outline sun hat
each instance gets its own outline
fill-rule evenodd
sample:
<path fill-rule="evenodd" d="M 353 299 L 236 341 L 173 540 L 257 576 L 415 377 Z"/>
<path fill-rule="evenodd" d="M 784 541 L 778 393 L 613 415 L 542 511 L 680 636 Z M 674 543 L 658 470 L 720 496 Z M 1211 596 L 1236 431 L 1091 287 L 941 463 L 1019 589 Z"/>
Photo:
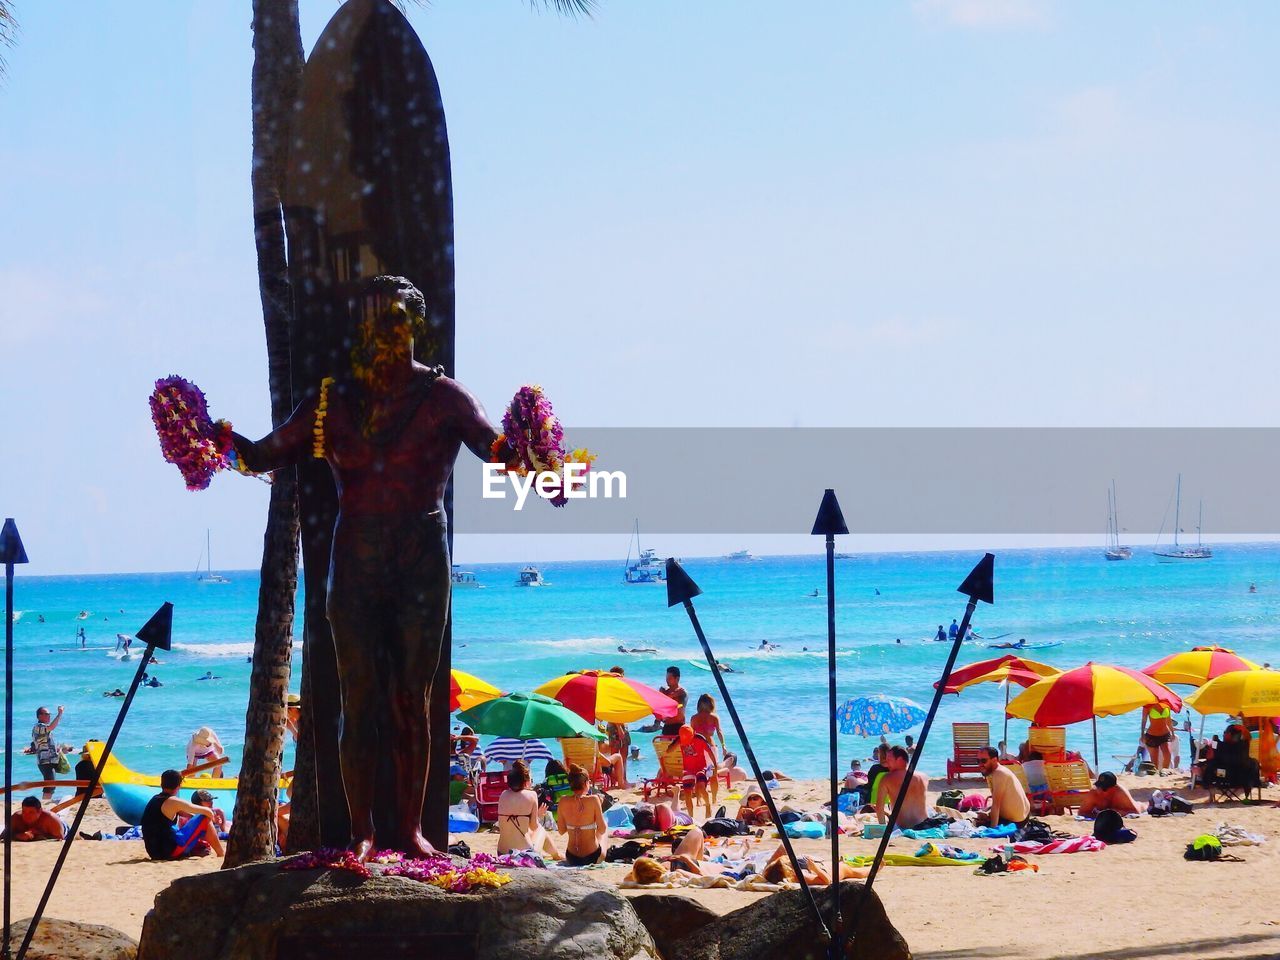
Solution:
<path fill-rule="evenodd" d="M 205 727 L 200 727 L 192 736 L 192 740 L 196 743 L 210 745 L 213 741 L 215 736 L 211 728 Z"/>
<path fill-rule="evenodd" d="M 302 702 L 301 694 L 291 693 L 287 695 L 287 706 L 292 707 L 300 707 Z"/>
<path fill-rule="evenodd" d="M 449 773 L 450 776 L 466 776 L 467 774 L 465 768 L 458 764 L 454 764 L 450 766 Z"/>

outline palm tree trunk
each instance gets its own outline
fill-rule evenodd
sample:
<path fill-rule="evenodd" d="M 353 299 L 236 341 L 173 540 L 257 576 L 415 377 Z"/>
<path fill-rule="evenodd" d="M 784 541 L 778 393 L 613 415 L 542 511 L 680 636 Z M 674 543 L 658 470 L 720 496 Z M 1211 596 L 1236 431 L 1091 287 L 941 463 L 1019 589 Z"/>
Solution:
<path fill-rule="evenodd" d="M 265 535 L 244 748 L 232 826 L 223 868 L 275 856 L 277 792 L 286 719 L 286 699 L 290 674 L 298 561 L 299 522 L 296 469 L 288 468 L 274 474 Z M 266 337 L 273 426 L 285 422 L 292 409 L 289 332 L 292 310 L 281 199 L 291 111 L 298 89 L 303 63 L 297 0 L 253 0 L 252 143 L 252 188 L 259 283 Z"/>

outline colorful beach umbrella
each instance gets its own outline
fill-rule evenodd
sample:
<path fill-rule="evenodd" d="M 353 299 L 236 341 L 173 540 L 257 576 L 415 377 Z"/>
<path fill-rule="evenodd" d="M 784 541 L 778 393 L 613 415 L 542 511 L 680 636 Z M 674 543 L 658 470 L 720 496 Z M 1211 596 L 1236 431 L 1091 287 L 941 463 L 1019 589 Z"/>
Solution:
<path fill-rule="evenodd" d="M 1039 726 L 1060 726 L 1100 717 L 1120 715 L 1145 706 L 1159 703 L 1167 706 L 1174 712 L 1181 710 L 1181 697 L 1156 680 L 1132 668 L 1091 663 L 1041 680 L 1029 687 L 1009 703 L 1006 711 L 1010 717 L 1028 720 Z"/>
<path fill-rule="evenodd" d="M 1006 716 L 1028 720 L 1038 726 L 1061 726 L 1087 720 L 1092 721 L 1095 765 L 1098 761 L 1096 718 L 1123 714 L 1149 705 L 1162 704 L 1175 712 L 1182 709 L 1181 698 L 1157 680 L 1131 668 L 1090 663 L 1039 681 L 1022 692 L 1006 706 Z"/>
<path fill-rule="evenodd" d="M 451 684 L 450 695 L 450 712 L 469 708 L 502 695 L 499 689 L 473 675 L 454 669 L 450 673 Z"/>
<path fill-rule="evenodd" d="M 1230 672 L 1211 680 L 1186 698 L 1187 706 L 1203 714 L 1225 714 L 1234 716 L 1271 718 L 1280 716 L 1280 672 L 1260 669 Z"/>
<path fill-rule="evenodd" d="M 599 721 L 629 723 L 654 715 L 663 718 L 673 717 L 680 707 L 676 702 L 658 691 L 639 682 L 607 671 L 583 670 L 562 675 L 536 688 L 535 693 L 553 698 L 585 720 L 593 724 Z"/>
<path fill-rule="evenodd" d="M 950 675 L 945 692 L 957 694 L 968 687 L 987 682 L 1006 682 L 1026 688 L 1042 679 L 1056 675 L 1062 672 L 1057 668 L 1010 654 L 997 658 L 980 661 L 954 670 Z M 934 682 L 935 690 L 938 684 Z"/>
<path fill-rule="evenodd" d="M 926 718 L 927 710 L 909 699 L 880 695 L 851 698 L 836 709 L 836 717 L 841 734 L 869 737 L 902 732 L 920 725 Z"/>
<path fill-rule="evenodd" d="M 519 739 L 587 737 L 602 742 L 606 737 L 591 724 L 555 700 L 536 694 L 511 693 L 479 704 L 459 714 L 459 718 L 478 733 Z"/>
<path fill-rule="evenodd" d="M 1165 684 L 1185 684 L 1199 687 L 1212 680 L 1225 674 L 1238 671 L 1257 671 L 1262 669 L 1260 665 L 1239 656 L 1232 650 L 1217 646 L 1198 646 L 1189 651 L 1172 654 L 1148 666 L 1142 672 Z"/>
<path fill-rule="evenodd" d="M 520 759 L 529 762 L 557 759 L 541 739 L 520 739 L 509 737 L 498 737 L 483 747 L 482 751 L 488 761 L 499 762 L 513 762 Z"/>
<path fill-rule="evenodd" d="M 1039 662 L 1008 654 L 1001 657 L 979 661 L 951 672 L 945 692 L 956 694 L 969 687 L 988 682 L 1003 683 L 1005 687 L 1004 743 L 1008 741 L 1008 718 L 1007 709 L 1010 699 L 1011 688 L 1016 685 L 1025 689 L 1042 679 L 1061 673 L 1059 669 Z M 933 686 L 937 689 L 938 681 Z"/>

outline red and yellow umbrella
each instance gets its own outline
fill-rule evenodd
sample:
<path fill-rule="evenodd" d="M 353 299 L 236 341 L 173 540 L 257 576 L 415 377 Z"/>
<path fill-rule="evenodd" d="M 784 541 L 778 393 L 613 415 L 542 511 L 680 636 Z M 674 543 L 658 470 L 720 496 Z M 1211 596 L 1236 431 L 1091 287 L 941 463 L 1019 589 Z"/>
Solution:
<path fill-rule="evenodd" d="M 1217 646 L 1198 646 L 1189 651 L 1173 654 L 1161 659 L 1141 671 L 1164 684 L 1185 684 L 1199 687 L 1224 674 L 1240 671 L 1261 671 L 1261 666 L 1238 655 L 1232 650 Z"/>
<path fill-rule="evenodd" d="M 502 696 L 502 692 L 490 684 L 474 676 L 459 670 L 453 669 L 450 676 L 450 711 L 465 710 L 492 699 Z"/>
<path fill-rule="evenodd" d="M 1120 715 L 1151 704 L 1163 704 L 1176 712 L 1182 709 L 1181 697 L 1156 680 L 1131 668 L 1091 663 L 1044 679 L 1026 689 L 1007 706 L 1009 717 L 1028 720 L 1039 726 L 1060 726 L 1098 717 Z"/>
<path fill-rule="evenodd" d="M 951 673 L 944 692 L 957 694 L 968 687 L 987 682 L 1007 682 L 1026 688 L 1042 679 L 1056 675 L 1062 672 L 1057 668 L 1010 654 L 997 658 L 981 661 L 959 668 Z"/>
<path fill-rule="evenodd" d="M 534 692 L 556 700 L 591 723 L 600 721 L 628 723 L 653 715 L 665 718 L 673 717 L 680 707 L 676 702 L 660 692 L 637 681 L 609 672 L 595 670 L 573 671 L 539 686 Z"/>

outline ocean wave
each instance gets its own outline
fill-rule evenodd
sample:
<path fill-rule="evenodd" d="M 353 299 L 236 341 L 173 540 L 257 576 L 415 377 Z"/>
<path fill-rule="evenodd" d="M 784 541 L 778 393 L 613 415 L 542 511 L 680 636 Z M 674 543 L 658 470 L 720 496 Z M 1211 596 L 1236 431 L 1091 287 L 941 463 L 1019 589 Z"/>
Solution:
<path fill-rule="evenodd" d="M 532 645 L 546 647 L 557 650 L 570 650 L 593 651 L 610 650 L 616 652 L 617 646 L 626 644 L 614 637 L 604 637 L 568 638 L 550 640 L 531 640 L 526 642 Z M 637 646 L 650 646 L 650 644 L 637 642 L 630 645 Z"/>
<path fill-rule="evenodd" d="M 242 642 L 198 643 L 190 643 L 176 642 L 172 643 L 173 650 L 208 657 L 245 657 L 251 655 L 254 650 L 254 644 L 251 640 Z M 302 640 L 294 640 L 293 649 L 299 652 L 302 648 Z"/>

